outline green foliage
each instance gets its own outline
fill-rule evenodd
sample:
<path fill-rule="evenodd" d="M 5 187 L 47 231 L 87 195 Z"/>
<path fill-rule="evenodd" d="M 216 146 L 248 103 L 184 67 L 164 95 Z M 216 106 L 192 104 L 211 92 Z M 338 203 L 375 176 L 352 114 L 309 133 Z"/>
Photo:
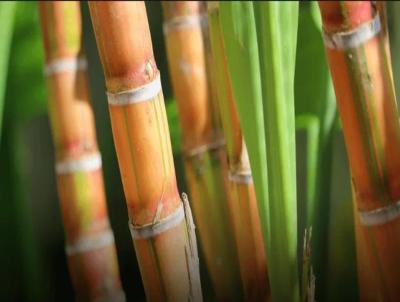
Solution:
<path fill-rule="evenodd" d="M 299 226 L 299 235 L 303 233 L 306 228 L 313 227 L 312 248 L 312 262 L 316 276 L 316 293 L 317 299 L 324 288 L 326 281 L 328 247 L 328 229 L 330 217 L 329 201 L 330 193 L 332 155 L 332 143 L 337 117 L 334 95 L 321 34 L 321 22 L 317 2 L 303 3 L 300 10 L 298 34 L 298 44 L 296 56 L 295 93 L 295 107 L 297 119 L 314 118 L 318 124 L 317 134 L 314 138 L 308 137 L 307 143 L 309 144 L 306 156 L 303 160 L 307 160 L 307 168 L 306 199 L 299 199 L 299 214 L 306 216 L 298 218 L 302 222 Z"/>
<path fill-rule="evenodd" d="M 29 120 L 34 116 L 45 113 L 47 110 L 46 103 L 45 84 L 43 72 L 44 60 L 43 47 L 42 45 L 37 4 L 33 2 L 19 2 L 17 12 L 16 10 L 14 35 L 10 60 L 7 88 L 10 105 L 6 113 L 8 118 L 12 119 L 16 123 L 24 123 Z"/>
<path fill-rule="evenodd" d="M 0 147 L 0 180 L 0 211 L 1 215 L 0 234 L 2 241 L 3 249 L 0 255 L 6 259 L 18 259 L 17 263 L 8 261 L 0 261 L 11 266 L 3 268 L 8 272 L 6 280 L 1 279 L 0 300 L 8 300 L 13 298 L 26 301 L 37 301 L 41 296 L 42 284 L 39 284 L 43 275 L 38 262 L 37 253 L 33 237 L 31 214 L 27 203 L 25 186 L 26 180 L 23 173 L 25 169 L 23 159 L 27 152 L 22 143 L 22 125 L 34 115 L 45 111 L 44 82 L 42 74 L 43 56 L 38 19 L 37 2 L 1 2 L 0 7 L 0 31 L 8 31 L 6 35 L 1 34 L 0 83 L 0 94 L 5 92 L 3 131 Z M 5 64 L 2 56 L 8 53 L 4 45 L 12 36 L 12 42 L 9 55 Z M 9 22 L 6 27 L 7 9 L 11 15 L 11 10 L 15 10 L 15 18 L 10 17 Z M 8 83 L 3 87 L 6 77 Z M 0 105 L 0 120 L 1 116 L 2 105 Z"/>
<path fill-rule="evenodd" d="M 297 214 L 296 191 L 295 142 L 294 79 L 298 10 L 298 2 L 221 2 L 221 20 L 230 74 L 244 136 L 249 152 L 249 156 L 254 178 L 267 252 L 268 265 L 273 301 L 296 301 L 300 300 L 297 249 Z"/>
<path fill-rule="evenodd" d="M 4 101 L 6 85 L 9 56 L 11 45 L 12 36 L 14 23 L 14 19 L 16 4 L 15 2 L 0 2 L 0 138 L 1 136 L 3 111 L 4 109 Z"/>

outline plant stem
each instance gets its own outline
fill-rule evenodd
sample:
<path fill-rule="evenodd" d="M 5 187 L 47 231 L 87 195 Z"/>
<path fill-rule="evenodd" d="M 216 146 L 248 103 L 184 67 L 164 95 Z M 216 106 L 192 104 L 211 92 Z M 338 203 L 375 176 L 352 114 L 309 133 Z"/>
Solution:
<path fill-rule="evenodd" d="M 246 301 L 265 301 L 270 298 L 266 259 L 259 215 L 250 166 L 246 147 L 240 126 L 238 114 L 233 95 L 224 48 L 219 15 L 219 8 L 218 4 L 209 2 L 209 26 L 211 41 L 211 45 L 214 62 L 214 67 L 212 71 L 218 87 L 218 103 L 225 137 L 227 144 L 227 151 L 228 155 L 230 188 L 232 192 L 232 202 L 234 206 L 233 212 L 235 232 L 242 279 L 244 287 Z"/>
<path fill-rule="evenodd" d="M 186 206 L 184 211 L 177 187 L 169 133 L 159 74 L 154 58 L 146 11 L 144 2 L 108 1 L 110 2 L 90 2 L 89 7 L 100 56 L 105 76 L 113 134 L 128 210 L 130 227 L 140 268 L 146 295 L 148 301 L 202 301 L 198 262 L 197 249 L 190 212 Z"/>
<path fill-rule="evenodd" d="M 332 76 L 351 169 L 357 209 L 364 236 L 368 237 L 368 252 L 370 260 L 374 264 L 371 268 L 379 281 L 379 292 L 384 301 L 397 301 L 400 297 L 398 282 L 400 278 L 400 242 L 392 239 L 400 233 L 400 221 L 396 204 L 400 196 L 399 170 L 400 166 L 400 133 L 392 73 L 384 25 L 379 17 L 376 7 L 370 2 L 359 1 L 349 2 L 333 1 L 319 3 L 324 29 L 326 50 Z"/>
<path fill-rule="evenodd" d="M 218 300 L 233 301 L 241 299 L 242 293 L 241 284 L 231 218 L 232 209 L 231 198 L 227 181 L 227 170 L 225 144 L 219 127 L 218 114 L 212 89 L 213 79 L 210 79 L 207 70 L 210 58 L 207 52 L 207 41 L 202 28 L 207 25 L 207 17 L 204 3 L 193 1 L 178 2 L 172 1 L 163 3 L 164 18 L 164 32 L 166 39 L 167 53 L 173 88 L 176 99 L 182 132 L 183 149 L 186 177 L 202 244 L 208 269 Z"/>
<path fill-rule="evenodd" d="M 55 144 L 57 182 L 66 238 L 66 251 L 70 273 L 78 301 L 97 301 L 101 299 L 109 301 L 125 301 L 125 296 L 121 288 L 116 252 L 113 234 L 109 224 L 102 173 L 100 156 L 97 145 L 93 113 L 90 104 L 87 85 L 86 62 L 81 43 L 82 34 L 80 8 L 79 2 L 40 2 L 40 16 L 42 28 L 45 53 L 47 83 L 49 98 L 49 110 L 54 146 Z"/>

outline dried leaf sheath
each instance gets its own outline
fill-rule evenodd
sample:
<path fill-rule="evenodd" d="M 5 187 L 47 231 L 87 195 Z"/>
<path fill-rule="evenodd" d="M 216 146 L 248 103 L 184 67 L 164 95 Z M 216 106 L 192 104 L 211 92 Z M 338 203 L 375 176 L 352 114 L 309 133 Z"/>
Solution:
<path fill-rule="evenodd" d="M 233 212 L 236 240 L 240 265 L 241 276 L 244 287 L 245 297 L 245 301 L 266 301 L 270 296 L 265 253 L 257 204 L 247 151 L 241 131 L 237 109 L 233 100 L 233 96 L 224 49 L 223 40 L 219 17 L 219 7 L 213 3 L 209 2 L 209 25 L 212 51 L 214 62 L 214 68 L 212 71 L 218 87 L 218 103 L 220 110 L 222 123 L 226 141 L 230 174 L 230 188 L 232 191 L 232 202 L 234 206 Z"/>
<path fill-rule="evenodd" d="M 78 301 L 124 301 L 125 297 L 120 285 L 119 272 L 113 234 L 109 224 L 105 196 L 100 156 L 97 146 L 93 113 L 89 100 L 86 73 L 86 61 L 81 44 L 81 19 L 79 2 L 40 2 L 40 12 L 46 60 L 45 72 L 47 77 L 51 125 L 56 154 L 56 167 L 58 191 L 60 200 L 66 238 L 66 250 L 70 272 Z"/>
<path fill-rule="evenodd" d="M 241 283 L 233 234 L 230 218 L 231 208 L 228 195 L 226 155 L 223 141 L 216 117 L 207 71 L 207 59 L 205 51 L 202 28 L 207 22 L 204 3 L 192 1 L 180 2 L 163 2 L 164 20 L 164 31 L 166 42 L 168 59 L 174 93 L 177 103 L 182 132 L 183 148 L 186 178 L 208 270 L 218 299 L 230 301 L 240 299 L 241 295 Z"/>
<path fill-rule="evenodd" d="M 373 272 L 379 280 L 380 294 L 385 301 L 397 301 L 400 297 L 400 290 L 398 283 L 400 276 L 400 242 L 392 239 L 399 236 L 400 228 L 399 213 L 395 205 L 400 196 L 400 132 L 392 77 L 388 54 L 387 40 L 381 28 L 385 26 L 381 21 L 375 7 L 369 2 L 360 1 L 352 2 L 319 2 L 325 33 L 325 42 L 339 110 L 343 126 L 347 150 L 351 168 L 358 212 L 364 233 L 368 234 L 369 241 L 368 252 L 377 269 Z M 338 32 L 348 38 L 338 38 Z"/>
<path fill-rule="evenodd" d="M 183 208 L 177 188 L 168 127 L 158 70 L 155 63 L 153 53 L 145 6 L 143 2 L 90 2 L 89 6 L 99 52 L 105 75 L 113 133 L 128 210 L 131 231 L 148 301 L 202 301 L 201 291 L 195 245 L 191 244 L 189 229 L 182 214 Z"/>

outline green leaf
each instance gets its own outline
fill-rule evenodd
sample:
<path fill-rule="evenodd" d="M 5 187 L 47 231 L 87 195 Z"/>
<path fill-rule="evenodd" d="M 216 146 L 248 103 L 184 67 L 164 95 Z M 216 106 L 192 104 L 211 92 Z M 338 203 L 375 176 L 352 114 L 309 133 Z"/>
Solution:
<path fill-rule="evenodd" d="M 248 147 L 250 161 L 256 190 L 267 253 L 269 274 L 273 301 L 298 301 L 300 297 L 299 292 L 299 277 L 297 267 L 297 215 L 296 192 L 295 147 L 294 86 L 294 79 L 298 7 L 298 3 L 258 2 L 220 2 L 221 21 L 229 70 L 231 76 L 233 89 L 245 140 Z"/>
<path fill-rule="evenodd" d="M 43 73 L 44 59 L 44 55 L 39 22 L 38 6 L 36 2 L 27 2 L 20 2 L 16 11 L 14 32 L 8 75 L 9 80 L 7 84 L 7 102 L 10 102 L 10 106 L 6 106 L 6 118 L 22 125 L 33 117 L 47 112 L 47 101 L 45 89 L 45 81 Z"/>
<path fill-rule="evenodd" d="M 327 280 L 326 267 L 328 252 L 328 233 L 330 217 L 329 204 L 332 157 L 332 141 L 336 126 L 337 116 L 335 100 L 330 76 L 326 60 L 325 51 L 321 34 L 321 22 L 317 2 L 305 2 L 300 5 L 298 40 L 296 59 L 295 84 L 295 110 L 296 116 L 312 116 L 318 120 L 319 128 L 319 133 L 317 151 L 308 146 L 307 162 L 316 162 L 314 167 L 308 165 L 306 169 L 315 169 L 315 171 L 307 171 L 307 190 L 312 190 L 307 192 L 306 199 L 298 199 L 299 208 L 306 207 L 305 217 L 299 217 L 300 222 L 305 222 L 300 225 L 299 233 L 300 237 L 306 228 L 313 226 L 312 249 L 312 260 L 316 278 L 316 293 L 317 299 L 324 290 Z"/>
<path fill-rule="evenodd" d="M 312 225 L 309 220 L 314 216 L 315 203 L 314 205 L 317 178 L 316 175 L 318 167 L 317 158 L 319 143 L 319 133 L 320 127 L 319 120 L 316 115 L 310 114 L 296 115 L 296 138 L 297 184 L 297 205 L 298 227 L 298 233 L 299 247 L 298 254 L 299 260 L 303 258 L 301 245 L 304 235 L 304 231 Z"/>
<path fill-rule="evenodd" d="M 268 257 L 274 260 L 269 263 L 269 269 L 272 292 L 272 300 L 277 301 L 298 301 L 300 297 L 297 252 L 297 211 L 296 185 L 295 130 L 294 97 L 294 77 L 296 53 L 298 13 L 298 2 L 280 2 L 266 1 L 254 3 L 255 14 L 258 34 L 263 100 L 264 124 L 266 139 L 266 154 L 268 166 L 269 205 L 271 232 L 271 241 L 268 250 Z"/>
<path fill-rule="evenodd" d="M 220 4 L 220 16 L 226 54 L 228 62 L 228 67 L 231 78 L 233 91 L 236 103 L 238 109 L 240 122 L 247 147 L 253 176 L 259 209 L 263 233 L 268 244 L 270 236 L 268 201 L 268 187 L 267 168 L 264 125 L 262 102 L 262 95 L 257 36 L 253 6 L 253 2 L 221 2 Z"/>
<path fill-rule="evenodd" d="M 12 39 L 16 2 L 6 1 L 8 2 L 0 2 L 0 136 L 1 138 L 4 102 L 8 70 L 9 57 Z"/>

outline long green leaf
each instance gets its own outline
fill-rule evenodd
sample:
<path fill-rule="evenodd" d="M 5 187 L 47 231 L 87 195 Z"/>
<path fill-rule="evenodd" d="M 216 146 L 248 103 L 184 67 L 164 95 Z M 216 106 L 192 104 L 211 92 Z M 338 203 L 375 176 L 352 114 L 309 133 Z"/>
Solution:
<path fill-rule="evenodd" d="M 273 301 L 298 301 L 300 297 L 299 292 L 299 277 L 297 267 L 297 216 L 296 191 L 295 146 L 294 96 L 293 90 L 297 27 L 297 3 L 259 2 L 220 2 L 221 20 L 229 69 L 232 80 L 233 90 L 245 139 L 249 150 L 249 156 L 254 178 L 268 258 L 269 272 Z"/>
<path fill-rule="evenodd" d="M 16 2 L 8 1 L 6 2 L 0 2 L 0 138 L 1 136 L 2 128 L 2 124 L 4 105 L 5 90 L 6 86 L 8 65 L 9 60 L 9 56 L 11 45 L 14 21 L 15 10 L 16 6 Z"/>
<path fill-rule="evenodd" d="M 228 63 L 228 67 L 231 77 L 233 91 L 239 114 L 239 117 L 248 151 L 255 187 L 264 237 L 268 246 L 270 236 L 268 200 L 268 187 L 267 164 L 266 157 L 264 123 L 262 103 L 262 95 L 257 36 L 253 6 L 252 2 L 222 2 L 220 4 L 220 12 L 221 22 Z"/>
<path fill-rule="evenodd" d="M 296 116 L 296 158 L 297 180 L 297 200 L 298 232 L 298 239 L 300 248 L 298 250 L 298 258 L 302 260 L 303 254 L 301 241 L 303 241 L 305 230 L 312 226 L 310 222 L 310 217 L 313 217 L 315 194 L 317 181 L 316 176 L 318 165 L 317 161 L 318 157 L 319 135 L 320 126 L 318 116 L 311 114 L 301 114 Z"/>
<path fill-rule="evenodd" d="M 298 12 L 298 2 L 280 2 L 266 1 L 264 2 L 255 2 L 254 6 L 258 35 L 263 98 L 264 125 L 266 137 L 266 152 L 268 166 L 269 202 L 271 233 L 271 241 L 268 250 L 268 257 L 272 259 L 269 265 L 270 278 L 273 301 L 298 301 L 300 297 L 297 252 L 297 213 L 296 180 L 295 135 L 294 90 L 294 79 L 296 52 Z"/>
<path fill-rule="evenodd" d="M 318 119 L 319 127 L 318 148 L 317 152 L 310 150 L 306 157 L 316 163 L 315 167 L 310 166 L 306 169 L 315 169 L 315 171 L 307 171 L 308 178 L 307 199 L 298 201 L 300 207 L 306 207 L 306 217 L 299 217 L 300 221 L 305 221 L 300 226 L 299 235 L 301 236 L 305 228 L 313 227 L 312 246 L 312 261 L 316 276 L 316 295 L 318 299 L 325 289 L 327 281 L 326 267 L 328 252 L 328 232 L 330 217 L 330 203 L 329 199 L 330 193 L 333 136 L 335 132 L 337 117 L 336 107 L 331 80 L 327 64 L 321 32 L 321 22 L 317 2 L 309 2 L 301 4 L 299 19 L 298 40 L 296 59 L 295 88 L 295 108 L 296 116 L 313 116 Z"/>

